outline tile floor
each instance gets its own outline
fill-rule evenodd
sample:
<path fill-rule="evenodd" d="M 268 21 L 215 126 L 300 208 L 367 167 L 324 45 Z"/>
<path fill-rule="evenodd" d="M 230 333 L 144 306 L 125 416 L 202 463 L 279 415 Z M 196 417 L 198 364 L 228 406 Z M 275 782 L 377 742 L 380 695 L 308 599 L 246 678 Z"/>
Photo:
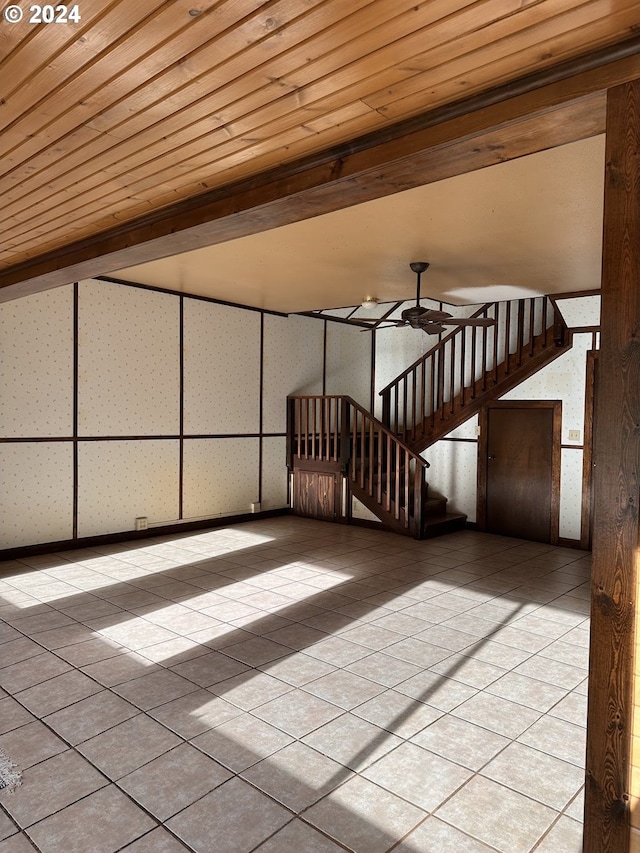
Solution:
<path fill-rule="evenodd" d="M 175 853 L 186 850 L 202 853 L 385 853 L 580 853 L 588 643 L 589 557 L 582 552 L 467 531 L 423 542 L 368 529 L 284 517 L 208 531 L 0 563 L 0 747 L 24 772 L 21 788 L 0 791 L 0 852 L 41 851 L 45 853 Z"/>

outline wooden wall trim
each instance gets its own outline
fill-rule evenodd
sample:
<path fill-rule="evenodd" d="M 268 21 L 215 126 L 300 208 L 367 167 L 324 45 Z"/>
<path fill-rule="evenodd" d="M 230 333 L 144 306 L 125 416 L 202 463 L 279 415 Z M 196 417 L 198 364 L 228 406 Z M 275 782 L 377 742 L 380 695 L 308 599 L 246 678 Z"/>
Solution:
<path fill-rule="evenodd" d="M 582 501 L 580 547 L 586 550 L 591 550 L 593 489 L 593 437 L 596 372 L 599 354 L 599 350 L 589 350 L 586 357 L 585 399 L 584 426 L 583 438 L 584 442 L 584 448 L 582 482 Z"/>
<path fill-rule="evenodd" d="M 182 202 L 7 269 L 0 277 L 0 299 L 9 299 L 116 270 L 297 221 L 382 196 L 600 133 L 604 128 L 605 89 L 640 75 L 640 38 L 635 38 L 417 117 L 359 139 Z"/>
<path fill-rule="evenodd" d="M 640 146 L 640 79 L 609 90 L 607 104 L 601 334 L 594 456 L 594 507 L 590 674 L 588 709 L 585 808 L 584 853 L 628 853 L 630 845 L 630 778 L 633 708 L 634 648 L 640 497 L 640 394 L 637 382 L 640 371 Z"/>

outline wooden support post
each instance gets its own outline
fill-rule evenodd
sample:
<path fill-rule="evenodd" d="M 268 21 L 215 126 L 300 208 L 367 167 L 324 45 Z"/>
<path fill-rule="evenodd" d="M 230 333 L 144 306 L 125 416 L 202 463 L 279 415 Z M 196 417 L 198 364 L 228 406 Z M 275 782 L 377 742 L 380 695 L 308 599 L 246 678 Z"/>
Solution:
<path fill-rule="evenodd" d="M 630 780 L 637 566 L 639 539 L 640 467 L 640 83 L 639 79 L 608 90 L 607 119 L 600 370 L 595 432 L 594 511 L 590 677 L 587 740 L 584 853 L 629 853 L 630 844 Z"/>

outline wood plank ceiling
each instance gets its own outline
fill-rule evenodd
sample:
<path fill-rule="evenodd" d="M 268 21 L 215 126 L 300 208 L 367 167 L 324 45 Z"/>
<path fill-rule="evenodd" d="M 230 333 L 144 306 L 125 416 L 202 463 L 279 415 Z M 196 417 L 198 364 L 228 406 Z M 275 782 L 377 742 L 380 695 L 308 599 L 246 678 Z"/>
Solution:
<path fill-rule="evenodd" d="M 627 0 L 426 0 L 267 0 L 84 0 L 79 6 L 81 22 L 56 25 L 21 23 L 0 25 L 0 194 L 2 198 L 0 268 L 6 269 L 202 193 L 324 149 L 571 58 L 625 40 L 639 31 L 640 3 Z"/>

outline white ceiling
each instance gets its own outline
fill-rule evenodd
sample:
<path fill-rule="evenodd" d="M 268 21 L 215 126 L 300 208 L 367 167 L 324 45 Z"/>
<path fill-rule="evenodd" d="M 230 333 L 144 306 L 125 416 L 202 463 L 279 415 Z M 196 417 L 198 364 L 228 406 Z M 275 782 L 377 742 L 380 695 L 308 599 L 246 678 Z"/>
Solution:
<path fill-rule="evenodd" d="M 150 285 L 278 311 L 293 312 L 357 304 L 368 294 L 383 301 L 409 299 L 415 291 L 415 277 L 407 265 L 413 260 L 427 260 L 432 265 L 423 278 L 423 295 L 454 304 L 476 304 L 484 301 L 600 288 L 604 160 L 604 136 L 598 136 L 299 222 L 184 254 L 111 273 L 115 277 Z"/>

